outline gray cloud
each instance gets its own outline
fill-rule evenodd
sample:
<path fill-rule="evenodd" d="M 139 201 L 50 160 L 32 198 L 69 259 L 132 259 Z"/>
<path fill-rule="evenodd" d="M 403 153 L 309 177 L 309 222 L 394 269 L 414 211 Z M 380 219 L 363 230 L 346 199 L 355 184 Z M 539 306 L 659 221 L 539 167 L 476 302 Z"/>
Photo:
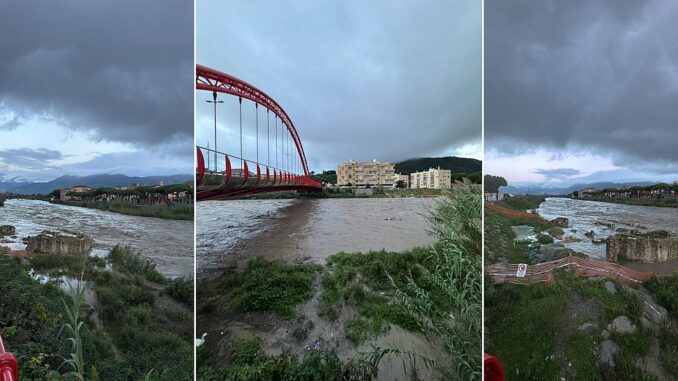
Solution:
<path fill-rule="evenodd" d="M 0 160 L 6 164 L 10 164 L 14 166 L 32 170 L 47 168 L 51 167 L 50 162 L 63 159 L 65 157 L 61 152 L 47 149 L 34 149 L 23 148 L 19 149 L 8 149 L 0 151 Z"/>
<path fill-rule="evenodd" d="M 373 1 L 312 1 L 308 0 L 267 3 L 203 1 L 197 2 L 197 62 L 236 76 L 264 90 L 283 106 L 299 130 L 311 167 L 316 170 L 334 167 L 338 162 L 350 159 L 367 160 L 374 158 L 395 161 L 417 156 L 430 155 L 472 143 L 480 144 L 481 128 L 481 25 L 480 2 L 472 1 L 445 2 L 441 1 L 403 2 Z M 210 95 L 198 93 L 198 114 L 211 117 L 211 109 L 201 101 Z M 242 104 L 247 118 L 245 128 L 253 125 L 253 106 Z M 201 143 L 210 137 L 209 126 L 197 137 Z M 235 15 L 224 23 L 224 13 Z M 237 127 L 237 119 L 225 123 Z M 234 112 L 224 111 L 224 120 Z M 233 96 L 227 102 L 237 103 Z"/>
<path fill-rule="evenodd" d="M 185 141 L 184 152 L 192 152 L 193 110 L 192 98 L 193 78 L 193 2 L 180 0 L 122 1 L 75 1 L 47 2 L 31 1 L 0 1 L 0 104 L 15 114 L 6 128 L 17 128 L 11 122 L 34 116 L 57 120 L 75 130 L 94 130 L 96 139 L 129 143 L 141 148 L 150 147 L 180 139 Z"/>
<path fill-rule="evenodd" d="M 569 168 L 560 168 L 558 169 L 538 169 L 534 171 L 534 173 L 542 175 L 548 180 L 553 179 L 567 179 L 581 174 L 580 170 Z"/>
<path fill-rule="evenodd" d="M 485 147 L 512 154 L 543 147 L 572 152 L 584 150 L 604 155 L 610 154 L 617 165 L 633 168 L 649 168 L 660 162 L 665 170 L 678 172 L 678 127 L 678 48 L 675 37 L 678 33 L 678 3 L 658 0 L 644 1 L 623 0 L 617 1 L 515 1 L 487 0 L 485 7 Z"/>

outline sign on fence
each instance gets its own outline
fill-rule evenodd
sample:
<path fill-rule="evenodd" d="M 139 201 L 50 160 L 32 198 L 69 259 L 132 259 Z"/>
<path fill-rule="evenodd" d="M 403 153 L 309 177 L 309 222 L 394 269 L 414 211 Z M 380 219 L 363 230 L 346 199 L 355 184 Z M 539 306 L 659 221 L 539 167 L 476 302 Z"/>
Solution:
<path fill-rule="evenodd" d="M 517 269 L 516 276 L 521 278 L 525 277 L 527 270 L 528 265 L 523 263 L 522 263 L 520 264 L 519 264 Z"/>

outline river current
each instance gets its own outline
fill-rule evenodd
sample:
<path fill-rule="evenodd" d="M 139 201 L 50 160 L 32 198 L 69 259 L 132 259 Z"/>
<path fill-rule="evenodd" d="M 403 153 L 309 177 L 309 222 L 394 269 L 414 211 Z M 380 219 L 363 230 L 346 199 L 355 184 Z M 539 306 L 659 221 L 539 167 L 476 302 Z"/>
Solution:
<path fill-rule="evenodd" d="M 427 232 L 427 213 L 440 202 L 434 198 L 349 198 L 341 199 L 244 200 L 198 202 L 196 209 L 197 221 L 196 238 L 198 278 L 206 271 L 211 272 L 257 256 L 289 260 L 306 259 L 316 263 L 324 263 L 327 257 L 341 251 L 347 252 L 377 250 L 402 251 L 434 242 Z"/>
<path fill-rule="evenodd" d="M 6 237 L 1 246 L 7 246 L 13 249 L 25 249 L 22 238 L 48 230 L 66 233 L 82 232 L 90 236 L 95 241 L 91 255 L 104 256 L 115 244 L 128 245 L 137 250 L 145 257 L 154 261 L 159 271 L 169 277 L 187 276 L 193 278 L 193 222 L 132 216 L 79 207 L 55 204 L 34 200 L 10 199 L 5 201 L 5 206 L 0 208 L 0 225 L 15 225 L 17 238 Z"/>
<path fill-rule="evenodd" d="M 619 228 L 645 232 L 655 230 L 666 230 L 678 235 L 678 209 L 661 207 L 639 206 L 562 198 L 547 198 L 536 211 L 540 215 L 549 220 L 558 217 L 565 217 L 569 219 L 569 227 L 564 229 L 566 236 L 573 236 L 582 240 L 578 242 L 566 242 L 566 246 L 574 250 L 599 259 L 604 259 L 606 255 L 606 248 L 604 243 L 592 243 L 591 238 L 584 236 L 586 232 L 593 231 L 596 238 L 606 238 L 616 233 Z"/>

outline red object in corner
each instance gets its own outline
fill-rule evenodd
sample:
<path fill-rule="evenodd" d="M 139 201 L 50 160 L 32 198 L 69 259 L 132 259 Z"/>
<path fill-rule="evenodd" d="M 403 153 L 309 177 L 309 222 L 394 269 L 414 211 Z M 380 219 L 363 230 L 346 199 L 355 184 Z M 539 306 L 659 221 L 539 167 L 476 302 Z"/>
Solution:
<path fill-rule="evenodd" d="M 504 370 L 498 358 L 495 357 L 486 353 L 484 355 L 484 381 L 504 381 Z"/>
<path fill-rule="evenodd" d="M 12 353 L 5 352 L 4 344 L 0 335 L 0 381 L 18 381 L 18 366 L 17 361 L 15 357 Z"/>

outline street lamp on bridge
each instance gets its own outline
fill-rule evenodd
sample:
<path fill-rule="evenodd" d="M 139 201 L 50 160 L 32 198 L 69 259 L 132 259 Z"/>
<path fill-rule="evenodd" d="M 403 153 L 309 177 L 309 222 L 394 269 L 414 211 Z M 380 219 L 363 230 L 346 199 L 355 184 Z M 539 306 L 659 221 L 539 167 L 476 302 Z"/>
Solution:
<path fill-rule="evenodd" d="M 215 170 L 218 170 L 217 151 L 217 118 L 216 114 L 217 108 L 217 103 L 224 103 L 224 101 L 217 101 L 217 92 L 213 90 L 213 100 L 206 100 L 207 103 L 213 103 L 214 105 L 214 136 L 215 140 L 214 149 L 214 154 L 215 158 L 214 160 L 215 166 Z"/>

